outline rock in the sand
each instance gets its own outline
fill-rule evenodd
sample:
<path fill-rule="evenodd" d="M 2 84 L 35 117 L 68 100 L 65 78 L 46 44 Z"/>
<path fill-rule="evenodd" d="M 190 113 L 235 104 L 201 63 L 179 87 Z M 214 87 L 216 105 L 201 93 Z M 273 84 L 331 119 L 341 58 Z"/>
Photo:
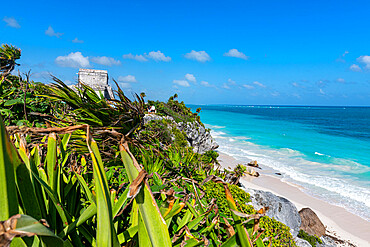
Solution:
<path fill-rule="evenodd" d="M 251 161 L 246 165 L 254 167 L 259 167 L 258 163 L 255 159 L 255 161 Z"/>
<path fill-rule="evenodd" d="M 259 173 L 255 171 L 252 167 L 246 167 L 246 169 L 245 173 L 252 176 L 259 177 Z"/>
<path fill-rule="evenodd" d="M 303 239 L 296 237 L 295 236 L 294 240 L 297 246 L 300 247 L 312 247 L 310 243 L 307 241 Z"/>
<path fill-rule="evenodd" d="M 311 235 L 315 235 L 319 237 L 325 235 L 326 229 L 325 227 L 316 214 L 316 213 L 309 208 L 304 208 L 299 211 L 299 214 L 302 222 L 300 228 L 306 232 Z"/>
<path fill-rule="evenodd" d="M 248 188 L 244 188 L 246 192 L 251 195 L 252 204 L 254 208 L 258 209 L 262 207 L 269 207 L 269 209 L 266 213 L 266 215 L 279 221 L 291 228 L 293 237 L 296 237 L 299 231 L 299 228 L 301 224 L 301 219 L 299 215 L 298 211 L 294 204 L 285 198 L 277 196 L 270 192 L 260 191 L 262 190 L 256 190 Z"/>

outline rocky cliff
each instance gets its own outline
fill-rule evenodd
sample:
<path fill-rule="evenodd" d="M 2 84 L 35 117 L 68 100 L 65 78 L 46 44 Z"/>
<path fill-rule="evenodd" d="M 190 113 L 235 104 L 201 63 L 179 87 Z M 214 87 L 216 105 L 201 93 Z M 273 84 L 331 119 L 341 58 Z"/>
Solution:
<path fill-rule="evenodd" d="M 181 122 L 177 124 L 177 128 L 181 131 L 184 131 L 186 135 L 189 142 L 190 146 L 192 146 L 195 153 L 196 152 L 202 154 L 208 151 L 217 149 L 219 145 L 217 144 L 211 135 L 209 130 L 207 129 L 202 125 L 197 122 L 193 121 L 195 122 L 191 122 L 185 123 Z"/>
<path fill-rule="evenodd" d="M 182 122 L 176 123 L 172 117 L 168 116 L 160 116 L 153 114 L 146 114 L 143 120 L 145 125 L 152 121 L 161 121 L 164 119 L 171 122 L 170 129 L 173 126 L 184 133 L 188 142 L 189 146 L 193 147 L 194 152 L 202 154 L 208 151 L 214 150 L 218 148 L 218 145 L 211 135 L 209 129 L 207 129 L 202 125 L 196 121 L 186 123 Z"/>

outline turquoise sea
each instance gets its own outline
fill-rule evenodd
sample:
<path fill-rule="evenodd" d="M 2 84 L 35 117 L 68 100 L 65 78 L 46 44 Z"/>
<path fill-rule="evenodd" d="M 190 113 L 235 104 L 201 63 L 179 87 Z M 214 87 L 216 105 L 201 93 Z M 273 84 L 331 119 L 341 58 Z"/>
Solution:
<path fill-rule="evenodd" d="M 196 108 L 201 107 L 201 119 L 211 131 L 212 135 L 220 145 L 218 150 L 242 161 L 255 160 L 282 173 L 283 181 L 294 183 L 303 187 L 305 192 L 333 204 L 344 207 L 349 211 L 370 221 L 370 107 L 315 107 L 260 106 L 226 105 L 189 105 L 194 112 Z"/>

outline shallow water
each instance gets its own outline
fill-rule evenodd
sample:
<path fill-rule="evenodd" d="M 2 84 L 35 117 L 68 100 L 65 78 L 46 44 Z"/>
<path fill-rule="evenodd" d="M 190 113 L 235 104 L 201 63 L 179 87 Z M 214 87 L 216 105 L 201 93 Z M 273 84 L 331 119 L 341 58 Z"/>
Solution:
<path fill-rule="evenodd" d="M 212 134 L 220 146 L 218 150 L 234 157 L 239 160 L 257 160 L 262 164 L 274 168 L 283 174 L 283 180 L 295 183 L 305 188 L 305 192 L 334 204 L 341 206 L 365 219 L 370 221 L 370 108 L 362 107 L 296 107 L 274 106 L 206 106 L 189 106 L 194 110 L 199 107 L 203 108 L 200 114 L 203 123 L 212 130 Z"/>

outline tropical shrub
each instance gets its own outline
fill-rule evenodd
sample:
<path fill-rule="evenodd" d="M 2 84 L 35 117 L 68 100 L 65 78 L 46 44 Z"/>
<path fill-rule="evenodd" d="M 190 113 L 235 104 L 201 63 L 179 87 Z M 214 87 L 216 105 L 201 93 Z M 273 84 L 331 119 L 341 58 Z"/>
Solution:
<path fill-rule="evenodd" d="M 212 181 L 208 181 L 210 182 L 205 183 L 202 188 L 205 193 L 205 197 L 209 200 L 216 199 L 216 202 L 220 211 L 228 217 L 232 217 L 232 212 L 231 212 L 227 202 L 225 194 L 221 192 L 224 190 L 223 185 Z M 251 202 L 250 199 L 250 195 L 242 190 L 237 185 L 228 184 L 229 188 L 234 199 L 237 205 L 239 211 L 247 214 L 251 214 L 256 213 L 256 210 L 250 205 L 247 204 Z"/>
<path fill-rule="evenodd" d="M 3 44 L 0 48 L 0 73 L 2 74 L 0 78 L 0 85 L 3 81 L 10 73 L 15 67 L 17 65 L 16 60 L 20 59 L 21 55 L 21 50 L 11 45 Z"/>
<path fill-rule="evenodd" d="M 265 231 L 261 234 L 261 238 L 263 239 L 270 238 L 273 246 L 295 246 L 289 227 L 278 221 L 267 216 L 265 216 L 260 218 L 259 225 Z M 231 217 L 232 213 L 229 207 L 225 194 L 221 193 L 224 189 L 222 184 L 217 183 L 210 181 L 205 183 L 202 188 L 205 193 L 205 197 L 209 199 L 215 198 L 219 209 L 227 217 Z M 257 211 L 252 206 L 247 204 L 250 202 L 250 195 L 236 185 L 229 184 L 230 191 L 235 200 L 237 207 L 238 211 L 248 214 L 255 214 Z"/>
<path fill-rule="evenodd" d="M 301 238 L 309 242 L 312 247 L 316 247 L 318 243 L 319 244 L 322 244 L 322 240 L 315 235 L 314 236 L 310 235 L 304 231 L 302 230 L 300 230 L 297 236 L 300 238 Z"/>
<path fill-rule="evenodd" d="M 200 120 L 200 118 L 197 113 L 193 113 L 190 108 L 186 107 L 185 103 L 183 102 L 179 102 L 175 99 L 176 97 L 171 96 L 167 102 L 168 103 L 156 101 L 148 101 L 148 105 L 153 105 L 156 107 L 158 116 L 159 115 L 166 116 L 171 116 L 177 123 L 182 122 L 192 122 L 196 121 L 202 125 L 203 125 Z"/>
<path fill-rule="evenodd" d="M 34 237 L 30 242 L 27 238 L 14 240 L 28 245 L 37 242 L 47 243 L 48 239 L 44 235 L 55 238 L 55 245 L 45 245 L 49 246 L 63 246 L 63 242 L 75 246 L 115 246 L 135 240 L 127 236 L 138 234 L 136 240 L 146 246 L 148 241 L 154 246 L 170 246 L 171 244 L 167 228 L 149 188 L 141 175 L 141 168 L 134 164 L 127 147 L 122 144 L 120 154 L 128 176 L 129 182 L 117 196 L 116 190 L 111 190 L 107 180 L 103 162 L 96 142 L 92 139 L 88 128 L 84 129 L 87 147 L 90 152 L 86 159 L 83 155 L 73 161 L 73 166 L 67 164 L 70 156 L 74 156 L 68 146 L 72 133 L 77 128 L 53 128 L 53 132 L 47 135 L 47 144 L 36 144 L 30 152 L 25 139 L 20 135 L 14 135 L 15 148 L 11 142 L 0 117 L 1 136 L 0 149 L 0 197 L 0 219 L 5 226 L 10 222 L 19 221 L 16 225 L 15 231 L 9 232 L 6 227 L 0 234 L 0 239 L 5 239 L 9 244 L 12 239 L 7 237 L 12 234 L 16 237 Z M 121 208 L 135 197 L 135 202 L 130 217 L 139 219 L 128 226 L 120 223 L 125 220 L 120 218 L 129 216 L 120 214 Z M 87 162 L 93 166 L 92 173 L 81 173 Z M 43 226 L 35 223 L 42 218 L 50 230 L 43 230 Z M 34 226 L 24 231 L 22 227 L 23 221 Z M 15 216 L 18 212 L 18 207 L 26 216 Z M 54 132 L 58 131 L 65 134 L 58 135 Z M 43 133 L 47 133 L 51 130 L 45 129 Z M 23 233 L 16 233 L 22 229 Z M 73 172 L 68 169 L 72 167 Z"/>

